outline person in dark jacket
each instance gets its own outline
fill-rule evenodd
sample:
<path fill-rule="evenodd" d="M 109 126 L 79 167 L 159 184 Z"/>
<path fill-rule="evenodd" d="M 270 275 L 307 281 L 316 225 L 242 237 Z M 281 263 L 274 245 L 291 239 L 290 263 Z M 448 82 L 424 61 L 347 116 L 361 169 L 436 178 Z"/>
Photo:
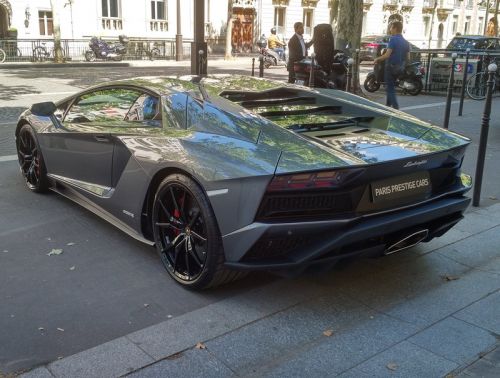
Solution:
<path fill-rule="evenodd" d="M 295 34 L 291 37 L 288 43 L 289 55 L 288 60 L 287 69 L 289 73 L 288 83 L 294 83 L 295 79 L 295 75 L 293 67 L 295 62 L 302 60 L 307 54 L 307 49 L 314 43 L 314 38 L 310 41 L 306 43 L 303 38 L 304 27 L 302 22 L 296 22 L 294 25 Z"/>

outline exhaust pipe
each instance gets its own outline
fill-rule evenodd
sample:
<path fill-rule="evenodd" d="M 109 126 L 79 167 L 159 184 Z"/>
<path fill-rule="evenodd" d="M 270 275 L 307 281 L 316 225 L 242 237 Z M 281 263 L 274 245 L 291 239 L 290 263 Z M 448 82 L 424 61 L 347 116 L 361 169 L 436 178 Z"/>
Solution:
<path fill-rule="evenodd" d="M 424 229 L 419 231 L 418 231 L 409 235 L 388 247 L 383 254 L 388 255 L 413 247 L 418 244 L 427 238 L 429 234 L 429 229 Z"/>

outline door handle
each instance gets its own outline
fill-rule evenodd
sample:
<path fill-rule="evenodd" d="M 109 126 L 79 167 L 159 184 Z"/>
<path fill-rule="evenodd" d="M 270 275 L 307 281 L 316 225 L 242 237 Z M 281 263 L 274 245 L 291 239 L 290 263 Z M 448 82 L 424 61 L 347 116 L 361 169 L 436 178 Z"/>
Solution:
<path fill-rule="evenodd" d="M 95 140 L 99 142 L 109 142 L 109 141 L 108 137 L 100 135 L 96 135 L 95 137 L 94 135 Z"/>

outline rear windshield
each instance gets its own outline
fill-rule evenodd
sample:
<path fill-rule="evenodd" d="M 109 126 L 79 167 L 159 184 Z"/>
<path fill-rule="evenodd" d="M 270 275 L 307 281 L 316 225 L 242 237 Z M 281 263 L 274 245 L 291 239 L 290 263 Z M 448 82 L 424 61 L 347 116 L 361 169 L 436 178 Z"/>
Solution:
<path fill-rule="evenodd" d="M 497 49 L 498 47 L 498 41 L 495 39 L 478 39 L 458 38 L 454 38 L 448 46 L 448 49 L 464 50 L 470 48 L 471 50 L 478 49 L 494 48 Z"/>

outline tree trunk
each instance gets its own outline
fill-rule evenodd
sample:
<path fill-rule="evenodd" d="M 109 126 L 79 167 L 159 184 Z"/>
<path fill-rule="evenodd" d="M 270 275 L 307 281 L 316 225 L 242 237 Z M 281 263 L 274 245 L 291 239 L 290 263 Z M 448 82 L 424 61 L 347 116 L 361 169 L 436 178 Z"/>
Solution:
<path fill-rule="evenodd" d="M 363 0 L 338 0 L 332 2 L 332 7 L 338 4 L 338 10 L 332 9 L 332 16 L 337 16 L 334 26 L 336 31 L 335 40 L 335 46 L 339 49 L 344 49 L 347 43 L 352 51 L 359 48 L 361 39 L 363 15 Z"/>
<path fill-rule="evenodd" d="M 335 45 L 336 49 L 344 50 L 354 58 L 355 58 L 355 51 L 360 48 L 361 35 L 362 31 L 363 11 L 363 0 L 334 0 L 331 4 L 332 25 L 335 33 Z M 353 67 L 352 83 L 353 92 L 357 94 L 361 94 L 359 86 L 359 59 Z"/>
<path fill-rule="evenodd" d="M 59 17 L 59 9 L 61 9 L 60 4 L 60 0 L 50 0 L 51 7 L 53 20 L 53 26 L 54 48 L 54 63 L 63 63 L 64 61 L 63 52 L 61 46 L 61 37 Z"/>
<path fill-rule="evenodd" d="M 228 11 L 227 18 L 226 37 L 225 58 L 225 60 L 229 60 L 232 59 L 232 10 L 232 6 L 233 0 L 228 0 Z"/>

